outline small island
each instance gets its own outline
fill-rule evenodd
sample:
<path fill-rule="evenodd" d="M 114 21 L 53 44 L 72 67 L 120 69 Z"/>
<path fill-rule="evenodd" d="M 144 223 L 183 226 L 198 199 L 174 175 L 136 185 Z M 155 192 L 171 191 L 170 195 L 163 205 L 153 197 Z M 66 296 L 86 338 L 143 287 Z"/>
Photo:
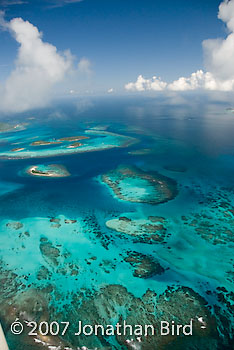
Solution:
<path fill-rule="evenodd" d="M 25 150 L 25 148 L 15 148 L 10 151 L 12 152 L 19 152 Z"/>
<path fill-rule="evenodd" d="M 82 146 L 83 144 L 79 142 L 75 142 L 67 146 L 67 148 L 76 148 Z"/>
<path fill-rule="evenodd" d="M 43 165 L 35 165 L 30 167 L 26 169 L 26 173 L 33 176 L 52 177 L 66 177 L 70 176 L 70 174 L 66 168 L 62 165 L 58 164 L 45 165 L 41 164 Z"/>
<path fill-rule="evenodd" d="M 51 141 L 37 140 L 39 141 L 35 141 L 30 144 L 30 146 L 44 146 L 58 144 L 62 143 L 59 141 Z"/>

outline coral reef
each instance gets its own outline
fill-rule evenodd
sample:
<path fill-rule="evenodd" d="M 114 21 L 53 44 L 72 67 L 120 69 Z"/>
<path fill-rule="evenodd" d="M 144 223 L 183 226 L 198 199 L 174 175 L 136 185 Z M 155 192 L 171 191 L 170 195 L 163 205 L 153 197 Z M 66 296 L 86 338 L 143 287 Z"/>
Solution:
<path fill-rule="evenodd" d="M 151 216 L 146 219 L 132 219 L 125 216 L 121 216 L 120 218 L 108 220 L 105 225 L 110 229 L 116 231 L 121 234 L 122 233 L 121 237 L 126 238 L 126 236 L 132 236 L 136 242 L 153 243 L 160 243 L 164 242 L 169 235 L 167 231 L 166 225 L 166 221 L 163 217 Z"/>
<path fill-rule="evenodd" d="M 182 216 L 182 221 L 185 223 L 183 224 L 194 228 L 195 232 L 204 239 L 214 245 L 221 244 L 233 244 L 234 240 L 234 233 L 233 229 L 234 223 L 234 207 L 231 200 L 225 193 L 226 192 L 215 190 L 215 195 L 211 194 L 206 198 L 206 202 L 202 202 L 204 208 L 200 211 L 194 212 L 186 216 Z"/>
<path fill-rule="evenodd" d="M 164 273 L 164 269 L 156 259 L 149 255 L 147 255 L 137 252 L 133 251 L 128 251 L 125 256 L 124 260 L 131 265 L 134 269 L 133 274 L 135 277 L 146 278 L 156 275 L 160 275 Z"/>
<path fill-rule="evenodd" d="M 135 167 L 129 167 L 121 166 L 116 169 L 104 175 L 102 175 L 101 180 L 104 183 L 112 190 L 115 196 L 122 200 L 133 202 L 141 203 L 156 204 L 163 203 L 175 198 L 178 192 L 177 185 L 175 181 L 158 173 L 147 173 Z"/>
<path fill-rule="evenodd" d="M 95 347 L 99 348 L 106 347 L 109 349 L 119 349 L 123 350 L 132 349 L 150 350 L 154 349 L 165 350 L 173 348 L 176 349 L 185 349 L 189 350 L 193 344 L 197 346 L 197 348 L 211 350 L 224 348 L 225 340 L 220 337 L 217 328 L 217 323 L 216 319 L 210 312 L 204 299 L 190 288 L 182 287 L 176 289 L 168 288 L 163 294 L 157 295 L 154 291 L 148 290 L 140 299 L 127 291 L 127 289 L 119 285 L 108 285 L 90 297 L 83 301 L 80 307 L 80 298 L 74 297 L 73 305 L 67 309 L 67 315 L 73 322 L 75 327 L 77 319 L 82 320 L 84 324 L 90 325 L 101 324 L 105 327 L 119 323 L 123 330 L 125 324 L 132 326 L 133 334 L 131 334 L 130 326 L 126 328 L 126 335 L 122 333 L 118 335 L 116 331 L 113 337 L 109 337 L 100 332 L 96 336 L 93 334 L 87 337 L 81 334 L 78 338 L 74 337 L 73 332 L 69 333 L 68 338 L 70 342 L 79 346 Z M 161 336 L 160 331 L 160 327 L 161 321 L 174 322 L 175 325 L 187 325 L 192 321 L 193 327 L 193 334 L 189 337 L 173 335 Z M 134 334 L 135 325 L 141 325 L 143 330 L 145 325 L 152 325 L 156 331 L 154 335 L 150 334 L 141 336 Z M 206 347 L 203 348 L 204 343 Z"/>

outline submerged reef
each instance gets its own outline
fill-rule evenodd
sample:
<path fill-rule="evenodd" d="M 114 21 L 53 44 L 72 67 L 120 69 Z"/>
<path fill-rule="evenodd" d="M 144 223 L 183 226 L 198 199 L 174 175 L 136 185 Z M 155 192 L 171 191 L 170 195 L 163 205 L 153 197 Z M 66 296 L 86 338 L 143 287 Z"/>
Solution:
<path fill-rule="evenodd" d="M 135 155 L 148 155 L 153 153 L 153 150 L 148 148 L 142 148 L 144 149 L 140 149 L 129 151 L 128 154 Z"/>
<path fill-rule="evenodd" d="M 193 212 L 188 215 L 183 215 L 181 218 L 184 224 L 194 229 L 195 232 L 204 239 L 214 245 L 221 244 L 221 245 L 234 243 L 234 207 L 232 199 L 233 192 L 228 188 L 225 193 L 224 189 L 220 190 L 216 189 L 213 193 L 211 191 L 202 203 L 203 207 L 200 211 Z"/>
<path fill-rule="evenodd" d="M 147 173 L 136 167 L 120 166 L 117 169 L 113 170 L 106 174 L 101 176 L 101 181 L 107 185 L 119 199 L 131 202 L 154 204 L 164 203 L 176 197 L 177 193 L 178 193 L 176 181 L 172 179 L 162 175 L 158 173 Z"/>
<path fill-rule="evenodd" d="M 83 325 L 90 325 L 101 324 L 105 328 L 111 325 L 114 327 L 118 322 L 120 326 L 120 330 L 123 330 L 125 324 L 130 325 L 126 329 L 126 334 L 121 333 L 117 334 L 116 330 L 111 337 L 104 334 L 99 328 L 98 335 L 92 334 L 87 337 L 82 334 L 76 339 L 72 332 L 68 334 L 68 341 L 79 346 L 87 346 L 88 348 L 109 349 L 125 350 L 130 349 L 150 350 L 154 349 L 165 350 L 170 349 L 187 350 L 194 348 L 210 350 L 225 348 L 223 344 L 227 345 L 231 338 L 227 337 L 224 339 L 220 336 L 217 330 L 217 321 L 214 315 L 210 311 L 205 300 L 198 294 L 188 287 L 170 288 L 160 295 L 151 290 L 147 290 L 145 294 L 141 297 L 136 297 L 132 294 L 124 287 L 120 285 L 109 285 L 104 287 L 92 296 L 86 299 L 80 304 L 80 297 L 74 297 L 73 303 L 67 309 L 67 317 L 72 320 L 73 327 L 75 327 L 77 319 L 82 320 Z M 192 322 L 193 326 L 193 332 L 192 336 L 174 335 L 161 336 L 160 329 L 161 321 L 166 321 L 172 324 L 172 320 L 175 325 L 186 325 Z M 155 331 L 153 336 L 149 330 L 148 336 L 139 334 L 140 325 L 144 331 L 144 325 L 152 325 Z M 134 330 L 138 324 L 138 334 L 134 334 Z M 133 331 L 131 334 L 131 325 Z"/>
<path fill-rule="evenodd" d="M 159 275 L 163 274 L 165 270 L 164 269 L 156 259 L 149 255 L 147 255 L 134 251 L 128 251 L 125 256 L 124 261 L 128 263 L 134 268 L 133 275 L 136 277 L 143 278 L 147 278 L 155 275 Z"/>
<path fill-rule="evenodd" d="M 150 216 L 146 219 L 132 219 L 126 216 L 120 216 L 122 217 L 106 221 L 106 225 L 108 228 L 118 232 L 118 233 L 122 233 L 121 237 L 126 238 L 126 236 L 132 236 L 136 242 L 151 243 L 160 243 L 164 242 L 168 235 L 166 226 L 167 222 L 165 218 L 161 217 L 154 216 Z"/>
<path fill-rule="evenodd" d="M 57 164 L 45 165 L 41 164 L 41 165 L 30 166 L 30 167 L 26 169 L 27 174 L 34 176 L 51 177 L 66 177 L 71 175 L 63 165 Z"/>
<path fill-rule="evenodd" d="M 19 247 L 22 242 L 28 252 L 31 248 L 30 242 L 39 244 L 33 253 L 25 271 L 21 272 L 22 265 L 12 273 L 8 264 L 0 267 L 0 318 L 10 349 L 25 350 L 48 350 L 56 347 L 62 350 L 86 347 L 90 349 L 127 350 L 133 349 L 148 350 L 156 349 L 163 350 L 189 350 L 193 349 L 212 350 L 231 350 L 231 346 L 233 330 L 231 322 L 233 315 L 233 295 L 223 287 L 212 291 L 207 290 L 206 294 L 214 301 L 209 305 L 204 297 L 205 292 L 201 295 L 190 288 L 177 286 L 169 287 L 164 286 L 160 291 L 153 287 L 153 281 L 164 281 L 167 277 L 163 261 L 155 253 L 151 255 L 139 251 L 140 245 L 126 248 L 125 243 L 120 253 L 120 259 L 114 254 L 113 245 L 109 245 L 109 250 L 104 248 L 104 241 L 98 246 L 97 239 L 101 233 L 97 219 L 87 218 L 82 223 L 80 219 L 60 217 L 39 218 L 35 223 L 38 230 L 25 220 L 17 221 L 4 221 L 4 226 Z M 125 323 L 135 329 L 135 325 L 141 325 L 144 331 L 145 325 L 152 325 L 156 331 L 153 336 L 149 330 L 148 336 L 131 333 L 128 326 L 125 334 L 105 334 L 99 329 L 97 334 L 75 336 L 79 328 L 79 320 L 84 325 L 101 325 L 105 328 L 109 325 L 115 326 L 118 322 L 123 329 Z M 30 329 L 28 322 L 32 320 L 38 322 L 45 321 L 70 322 L 69 328 L 65 335 L 48 336 L 38 335 L 31 337 L 27 335 Z M 176 326 L 189 324 L 193 320 L 193 335 L 187 337 L 182 335 L 176 336 L 170 334 L 164 337 L 160 335 L 160 321 L 174 322 Z M 167 220 L 158 216 L 150 216 L 137 224 L 138 230 L 141 224 L 146 235 L 131 236 L 137 242 L 151 242 L 149 230 L 150 225 L 162 225 L 166 230 Z M 17 317 L 25 326 L 25 330 L 21 335 L 15 336 L 10 332 L 10 325 Z M 90 232 L 90 223 L 98 230 L 92 234 L 96 245 L 92 249 L 91 241 L 87 239 Z M 127 223 L 136 222 L 126 214 L 121 216 L 117 220 Z M 126 271 L 129 284 L 122 282 L 114 282 Z M 21 262 L 22 251 L 15 250 L 12 254 Z M 95 274 L 101 278 L 89 284 Z M 125 267 L 118 270 L 120 263 Z M 8 249 L 6 255 L 10 254 L 12 250 Z M 131 282 L 134 287 L 130 290 Z M 107 277 L 103 279 L 103 272 Z M 142 284 L 146 285 L 142 291 Z"/>
<path fill-rule="evenodd" d="M 183 173 L 187 171 L 187 168 L 185 166 L 181 165 L 165 165 L 164 168 L 165 169 L 169 171 L 178 172 L 179 172 Z"/>
<path fill-rule="evenodd" d="M 187 287 L 168 288 L 163 292 L 159 294 L 149 288 L 141 297 L 136 297 L 123 286 L 116 284 L 103 286 L 99 291 L 93 292 L 85 290 L 72 294 L 72 300 L 62 309 L 56 306 L 54 295 L 61 298 L 51 286 L 40 288 L 31 287 L 23 291 L 19 291 L 19 287 L 16 282 L 16 275 L 1 269 L 0 285 L 1 301 L 0 318 L 10 348 L 29 350 L 37 350 L 57 348 L 62 350 L 69 349 L 80 349 L 84 347 L 89 349 L 122 350 L 138 349 L 143 350 L 150 350 L 154 349 L 165 350 L 171 349 L 184 350 L 196 349 L 209 350 L 231 349 L 230 324 L 225 314 L 219 317 L 219 309 L 210 310 L 205 299 L 192 289 Z M 55 320 L 60 324 L 65 321 L 69 321 L 69 327 L 64 335 L 43 335 L 37 330 L 37 335 L 27 336 L 32 329 L 28 323 L 33 320 L 38 323 L 43 322 L 51 322 Z M 188 325 L 192 321 L 192 335 L 188 336 L 168 334 L 167 336 L 161 336 L 161 321 L 165 321 L 176 325 Z M 17 318 L 24 326 L 24 332 L 16 337 L 10 330 L 10 326 Z M 77 337 L 76 332 L 80 330 L 79 321 L 88 327 L 86 330 L 95 329 L 95 324 L 103 326 L 88 336 L 82 333 Z M 226 324 L 226 330 L 219 328 L 220 320 Z M 119 326 L 119 332 L 115 331 L 117 322 Z M 147 325 L 151 325 L 149 329 L 145 331 Z M 222 293 L 221 287 L 217 295 Z M 109 333 L 105 332 L 109 327 Z M 17 293 L 12 292 L 17 289 Z"/>
<path fill-rule="evenodd" d="M 8 223 L 7 222 L 6 227 L 7 227 L 11 228 L 15 230 L 19 230 L 19 229 L 23 228 L 23 224 L 21 222 L 13 221 Z"/>
<path fill-rule="evenodd" d="M 77 276 L 79 273 L 79 268 L 78 264 L 71 261 L 65 261 L 71 255 L 67 250 L 62 249 L 61 245 L 54 246 L 51 241 L 48 240 L 48 238 L 43 236 L 40 240 L 40 246 L 39 246 L 41 254 L 44 259 L 46 264 L 50 268 L 55 272 L 64 276 Z M 50 279 L 51 275 L 50 271 L 46 267 L 42 265 L 38 272 L 37 277 L 38 280 L 45 280 Z"/>
<path fill-rule="evenodd" d="M 42 255 L 49 265 L 51 265 L 55 267 L 59 265 L 60 250 L 52 245 L 52 244 L 46 237 L 42 237 L 40 240 L 40 250 Z"/>
<path fill-rule="evenodd" d="M 71 141 L 71 142 L 83 140 L 88 139 L 90 138 L 86 136 L 70 136 L 68 137 L 59 138 L 57 141 Z"/>
<path fill-rule="evenodd" d="M 49 322 L 52 311 L 49 306 L 50 295 L 49 295 L 50 291 L 45 289 L 40 290 L 40 289 L 31 288 L 25 291 L 20 292 L 12 298 L 5 298 L 1 303 L 0 317 L 3 328 L 8 344 L 11 349 L 35 350 L 52 349 L 52 348 L 61 349 L 70 348 L 71 344 L 68 343 L 58 335 L 43 335 L 37 330 L 37 335 L 29 336 L 29 332 L 32 331 L 31 321 L 37 322 L 38 324 L 42 322 Z M 19 335 L 14 335 L 10 330 L 10 326 L 16 319 L 24 325 L 24 331 Z"/>

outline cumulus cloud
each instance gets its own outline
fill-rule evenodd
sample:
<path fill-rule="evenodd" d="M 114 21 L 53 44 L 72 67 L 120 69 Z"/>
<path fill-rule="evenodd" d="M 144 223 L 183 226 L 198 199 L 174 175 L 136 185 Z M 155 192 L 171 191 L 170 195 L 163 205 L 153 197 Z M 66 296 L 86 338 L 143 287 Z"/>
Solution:
<path fill-rule="evenodd" d="M 62 53 L 57 52 L 56 47 L 42 40 L 42 35 L 35 26 L 21 18 L 15 18 L 7 23 L 1 15 L 0 24 L 4 29 L 9 31 L 18 43 L 19 47 L 14 69 L 3 85 L 0 89 L 0 109 L 8 111 L 23 111 L 32 108 L 46 105 L 49 99 L 54 86 L 63 80 L 71 68 L 73 59 L 69 51 Z"/>
<path fill-rule="evenodd" d="M 213 91 L 215 90 L 226 91 L 230 91 L 234 89 L 234 79 L 230 79 L 224 80 L 220 79 L 216 76 L 210 72 L 205 72 L 201 70 L 199 70 L 196 72 L 191 74 L 191 76 L 186 78 L 187 77 L 181 77 L 173 82 L 169 84 L 167 84 L 167 89 L 175 91 L 183 91 L 201 89 L 209 90 Z"/>
<path fill-rule="evenodd" d="M 204 40 L 202 44 L 203 47 L 206 71 L 200 70 L 191 74 L 189 77 L 181 77 L 171 83 L 167 83 L 156 77 L 149 79 L 145 78 L 140 74 L 135 82 L 131 82 L 125 85 L 125 90 L 136 91 L 142 91 L 151 90 L 160 91 L 164 90 L 181 91 L 193 90 L 200 89 L 216 91 L 230 91 L 234 90 L 234 0 L 224 0 L 219 7 L 218 18 L 226 24 L 228 31 L 227 37 L 224 39 L 214 39 Z"/>
<path fill-rule="evenodd" d="M 80 73 L 83 73 L 89 75 L 92 73 L 91 67 L 91 63 L 87 58 L 83 57 L 78 63 L 78 69 Z"/>
<path fill-rule="evenodd" d="M 223 21 L 226 25 L 229 33 L 225 39 L 213 39 L 203 41 L 203 46 L 205 57 L 205 63 L 208 70 L 220 79 L 225 80 L 233 79 L 234 77 L 234 21 L 234 0 L 229 1 L 225 1 L 220 4 L 219 9 L 218 18 Z"/>
<path fill-rule="evenodd" d="M 155 75 L 152 79 L 146 79 L 141 75 L 139 75 L 136 82 L 134 83 L 129 83 L 125 85 L 125 89 L 127 90 L 138 91 L 153 90 L 157 91 L 161 91 L 165 89 L 167 85 L 167 83 L 163 82 L 159 77 L 158 79 Z"/>

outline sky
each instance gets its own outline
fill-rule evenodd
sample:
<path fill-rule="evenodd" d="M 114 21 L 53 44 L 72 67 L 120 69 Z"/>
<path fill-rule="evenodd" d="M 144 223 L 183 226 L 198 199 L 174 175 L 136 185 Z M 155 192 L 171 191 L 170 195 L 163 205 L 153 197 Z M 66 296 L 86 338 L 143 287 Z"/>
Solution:
<path fill-rule="evenodd" d="M 101 94 L 159 92 L 196 90 L 221 91 L 234 91 L 234 1 L 198 0 L 62 0 L 0 0 L 0 110 L 21 111 L 45 105 L 52 97 L 69 94 Z"/>

